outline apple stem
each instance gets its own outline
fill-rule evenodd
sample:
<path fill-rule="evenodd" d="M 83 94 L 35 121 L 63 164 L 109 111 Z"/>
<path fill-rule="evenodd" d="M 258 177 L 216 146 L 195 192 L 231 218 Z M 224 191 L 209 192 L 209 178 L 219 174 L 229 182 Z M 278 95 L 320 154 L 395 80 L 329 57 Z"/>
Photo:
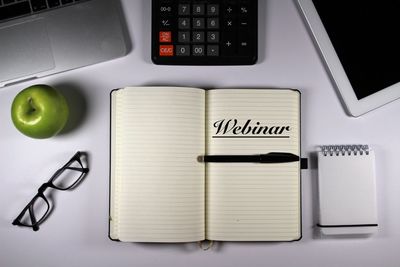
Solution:
<path fill-rule="evenodd" d="M 28 100 L 28 101 L 31 108 L 31 112 L 34 112 L 36 110 L 33 104 L 33 100 L 30 96 Z"/>

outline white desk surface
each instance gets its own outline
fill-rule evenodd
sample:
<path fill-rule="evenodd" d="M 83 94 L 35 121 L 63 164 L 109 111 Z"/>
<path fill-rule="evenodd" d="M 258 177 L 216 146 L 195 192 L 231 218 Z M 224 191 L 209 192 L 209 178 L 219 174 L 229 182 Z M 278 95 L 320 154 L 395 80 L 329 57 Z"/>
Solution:
<path fill-rule="evenodd" d="M 259 62 L 253 66 L 229 66 L 207 67 L 185 66 L 156 66 L 150 62 L 150 0 L 125 0 L 123 4 L 133 46 L 132 51 L 125 57 L 96 65 L 13 86 L 0 90 L 0 267 L 23 266 L 176 266 L 353 266 L 400 266 L 400 214 L 399 210 L 400 196 L 400 125 L 399 121 L 400 101 L 396 101 L 356 119 L 347 116 L 293 0 L 259 0 Z M 108 238 L 109 94 L 111 89 L 129 85 L 162 85 L 193 86 L 210 88 L 221 87 L 287 87 L 300 89 L 302 93 L 302 156 L 308 156 L 321 144 L 364 143 L 372 145 L 376 151 L 379 232 L 370 238 L 323 238 L 318 235 L 315 225 L 317 221 L 317 194 L 315 161 L 311 162 L 311 169 L 303 171 L 302 184 L 303 236 L 302 241 L 290 243 L 219 243 L 212 250 L 204 252 L 194 244 L 147 244 L 111 242 Z M 62 135 L 46 140 L 30 139 L 17 132 L 11 121 L 10 108 L 13 99 L 18 92 L 33 83 L 45 83 L 61 89 L 72 102 L 72 123 Z M 88 151 L 90 156 L 90 172 L 84 182 L 73 192 L 55 192 L 54 197 L 56 204 L 54 211 L 38 232 L 10 225 L 13 219 L 35 193 L 39 185 L 47 180 L 52 173 L 77 150 Z"/>

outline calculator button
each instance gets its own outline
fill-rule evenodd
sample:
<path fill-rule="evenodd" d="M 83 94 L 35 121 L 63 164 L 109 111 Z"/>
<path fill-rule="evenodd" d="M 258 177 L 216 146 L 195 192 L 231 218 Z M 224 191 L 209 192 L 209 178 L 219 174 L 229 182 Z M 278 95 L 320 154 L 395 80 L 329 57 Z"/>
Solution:
<path fill-rule="evenodd" d="M 239 44 L 238 51 L 239 55 L 244 56 L 248 55 L 251 50 L 250 49 L 249 45 L 247 41 L 242 41 L 244 42 L 239 42 Z"/>
<path fill-rule="evenodd" d="M 249 13 L 249 6 L 247 5 L 240 5 L 239 8 L 239 14 L 242 15 L 248 15 Z"/>
<path fill-rule="evenodd" d="M 226 6 L 224 10 L 226 16 L 227 14 L 227 16 L 234 15 L 236 11 L 236 10 L 234 5 L 230 5 Z"/>
<path fill-rule="evenodd" d="M 190 32 L 188 31 L 183 31 L 185 32 L 180 31 L 179 33 L 178 31 L 178 42 L 182 43 L 186 43 L 190 42 Z"/>
<path fill-rule="evenodd" d="M 209 31 L 208 33 L 207 31 L 207 42 L 211 43 L 215 43 L 219 42 L 219 32 L 213 32 Z"/>
<path fill-rule="evenodd" d="M 192 50 L 192 55 L 195 56 L 203 56 L 205 55 L 204 46 L 205 45 L 193 45 Z"/>
<path fill-rule="evenodd" d="M 172 42 L 172 38 L 171 35 L 172 37 L 171 31 L 160 31 L 159 34 L 159 42 L 163 43 L 167 43 Z"/>
<path fill-rule="evenodd" d="M 205 33 L 203 32 L 198 32 L 194 31 L 192 35 L 192 41 L 196 43 L 203 43 L 205 39 L 205 37 L 204 39 Z"/>
<path fill-rule="evenodd" d="M 246 18 L 241 18 L 239 21 L 239 27 L 243 28 L 247 28 L 249 25 L 249 20 Z"/>
<path fill-rule="evenodd" d="M 174 52 L 174 46 L 172 45 L 160 45 L 159 48 L 159 55 L 162 56 L 172 56 L 174 55 L 173 50 Z"/>
<path fill-rule="evenodd" d="M 219 56 L 219 46 L 217 45 L 208 45 L 207 48 L 207 56 Z"/>
<path fill-rule="evenodd" d="M 177 45 L 176 48 L 176 55 L 179 56 L 190 56 L 190 46 L 188 45 Z"/>
<path fill-rule="evenodd" d="M 229 55 L 227 56 L 233 55 L 235 54 L 236 44 L 236 36 L 232 33 L 224 33 L 222 37 L 222 51 L 224 55 Z"/>
<path fill-rule="evenodd" d="M 208 18 L 207 21 L 207 28 L 210 29 L 218 29 L 219 27 L 219 22 L 218 18 Z"/>
<path fill-rule="evenodd" d="M 170 18 L 161 18 L 160 21 L 160 28 L 163 29 L 170 29 L 172 26 L 172 19 Z"/>
<path fill-rule="evenodd" d="M 223 22 L 223 25 L 224 29 L 229 30 L 233 30 L 236 26 L 235 20 L 232 18 L 227 18 L 229 19 L 225 19 Z"/>
<path fill-rule="evenodd" d="M 193 7 L 192 14 L 195 15 L 204 15 L 205 13 L 205 8 L 204 4 L 194 4 Z"/>
<path fill-rule="evenodd" d="M 219 5 L 217 4 L 211 4 L 207 5 L 207 15 L 211 16 L 215 16 L 219 15 Z"/>
<path fill-rule="evenodd" d="M 172 15 L 172 13 L 173 9 L 171 4 L 165 3 L 164 4 L 160 4 L 159 11 L 160 11 L 160 15 L 163 16 L 168 16 Z"/>
<path fill-rule="evenodd" d="M 250 55 L 251 55 L 252 48 L 251 44 L 249 40 L 250 40 L 247 34 L 243 33 L 244 34 L 239 34 L 238 39 L 238 51 L 239 55 L 243 56 Z"/>
<path fill-rule="evenodd" d="M 179 18 L 178 21 L 178 28 L 181 29 L 190 29 L 190 19 L 188 18 Z"/>
<path fill-rule="evenodd" d="M 188 4 L 179 4 L 178 7 L 178 15 L 190 15 L 190 5 Z"/>
<path fill-rule="evenodd" d="M 196 29 L 204 29 L 205 24 L 204 26 L 205 21 L 204 23 L 204 18 L 193 18 L 193 28 Z"/>

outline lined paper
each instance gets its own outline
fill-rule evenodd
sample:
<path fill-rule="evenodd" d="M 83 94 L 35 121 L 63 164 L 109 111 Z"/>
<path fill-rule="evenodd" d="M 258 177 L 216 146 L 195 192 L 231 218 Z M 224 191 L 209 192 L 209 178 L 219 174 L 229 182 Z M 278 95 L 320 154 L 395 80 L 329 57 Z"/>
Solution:
<path fill-rule="evenodd" d="M 248 163 L 207 163 L 206 172 L 206 238 L 211 240 L 232 241 L 285 241 L 299 239 L 301 234 L 300 225 L 301 216 L 300 211 L 300 181 L 299 162 L 274 164 Z M 288 152 L 299 155 L 300 151 L 300 94 L 294 90 L 260 90 L 220 89 L 208 91 L 206 97 L 207 107 L 206 124 L 206 153 L 210 155 L 245 155 L 260 154 L 272 152 Z M 262 125 L 276 125 L 289 126 L 291 131 L 285 131 L 280 135 L 245 135 L 239 134 L 235 135 L 232 131 L 225 134 L 216 134 L 215 122 L 224 119 L 236 119 L 241 126 L 250 118 L 253 126 L 257 121 Z"/>
<path fill-rule="evenodd" d="M 205 171 L 204 164 L 198 162 L 198 156 L 204 154 L 205 144 L 205 91 L 193 88 L 164 88 L 152 87 L 136 88 L 126 88 L 113 92 L 113 113 L 112 122 L 115 129 L 112 135 L 112 149 L 111 188 L 111 224 L 110 235 L 122 241 L 139 242 L 186 242 L 203 240 L 205 236 L 205 198 Z"/>

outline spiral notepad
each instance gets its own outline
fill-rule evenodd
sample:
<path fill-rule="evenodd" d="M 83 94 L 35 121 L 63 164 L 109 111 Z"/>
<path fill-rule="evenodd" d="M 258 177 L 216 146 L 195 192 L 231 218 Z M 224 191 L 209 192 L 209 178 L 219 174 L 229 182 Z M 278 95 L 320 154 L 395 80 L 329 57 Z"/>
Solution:
<path fill-rule="evenodd" d="M 375 159 L 374 152 L 370 149 L 368 145 L 330 145 L 326 146 L 322 146 L 318 154 L 318 176 L 320 221 L 318 225 L 324 234 L 369 234 L 376 231 L 378 225 L 377 220 L 377 216 L 375 174 Z"/>

